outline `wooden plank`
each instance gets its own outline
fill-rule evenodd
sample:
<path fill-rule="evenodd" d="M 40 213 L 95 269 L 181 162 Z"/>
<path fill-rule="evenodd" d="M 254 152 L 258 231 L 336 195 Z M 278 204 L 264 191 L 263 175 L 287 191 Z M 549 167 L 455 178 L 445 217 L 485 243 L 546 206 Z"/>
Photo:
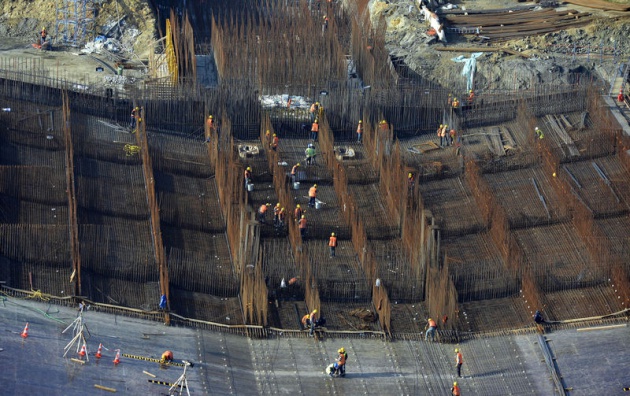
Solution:
<path fill-rule="evenodd" d="M 506 144 L 512 147 L 516 147 L 517 145 L 515 140 L 512 135 L 510 130 L 506 127 L 500 127 L 500 132 L 503 139 L 505 143 Z"/>
<path fill-rule="evenodd" d="M 529 58 L 529 55 L 522 53 L 506 48 L 484 47 L 434 47 L 435 51 L 448 52 L 469 52 L 467 53 L 474 52 L 504 52 L 508 53 L 512 55 L 517 55 L 527 59 Z"/>
<path fill-rule="evenodd" d="M 570 156 L 579 156 L 580 154 L 572 139 L 564 129 L 558 122 L 554 115 L 548 115 L 546 116 L 549 126 L 550 124 L 551 128 L 563 142 L 567 148 Z"/>
<path fill-rule="evenodd" d="M 599 9 L 603 10 L 624 11 L 630 11 L 630 5 L 616 4 L 601 0 L 565 0 L 562 2 L 576 5 L 583 6 L 583 7 Z"/>
<path fill-rule="evenodd" d="M 488 145 L 490 149 L 495 155 L 500 156 L 506 156 L 505 151 L 502 144 L 500 135 L 498 127 L 493 127 L 490 133 L 486 134 Z"/>
<path fill-rule="evenodd" d="M 575 128 L 574 127 L 569 121 L 564 114 L 560 114 L 559 118 L 562 122 L 567 130 L 571 130 Z"/>

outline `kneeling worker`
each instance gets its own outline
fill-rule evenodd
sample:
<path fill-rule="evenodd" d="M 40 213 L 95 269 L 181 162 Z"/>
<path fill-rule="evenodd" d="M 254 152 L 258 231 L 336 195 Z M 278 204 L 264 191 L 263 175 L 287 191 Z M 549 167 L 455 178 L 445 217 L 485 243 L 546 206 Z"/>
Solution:
<path fill-rule="evenodd" d="M 168 350 L 164 352 L 163 351 L 160 362 L 163 363 L 169 363 L 173 361 L 173 352 Z"/>

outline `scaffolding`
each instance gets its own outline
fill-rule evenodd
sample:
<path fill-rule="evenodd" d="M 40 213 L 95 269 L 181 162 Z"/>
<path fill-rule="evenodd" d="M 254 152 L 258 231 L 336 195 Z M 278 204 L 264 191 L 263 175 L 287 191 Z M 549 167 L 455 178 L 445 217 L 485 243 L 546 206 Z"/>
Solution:
<path fill-rule="evenodd" d="M 54 39 L 56 44 L 60 44 L 69 45 L 75 47 L 85 44 L 88 36 L 93 35 L 94 31 L 95 14 L 96 4 L 101 2 L 98 0 L 58 0 L 56 10 L 55 35 Z"/>

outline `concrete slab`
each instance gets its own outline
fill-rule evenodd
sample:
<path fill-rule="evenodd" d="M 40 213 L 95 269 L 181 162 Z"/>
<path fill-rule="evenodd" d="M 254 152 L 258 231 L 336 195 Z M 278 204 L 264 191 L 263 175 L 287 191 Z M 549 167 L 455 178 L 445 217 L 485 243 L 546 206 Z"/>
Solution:
<path fill-rule="evenodd" d="M 115 389 L 120 394 L 168 394 L 167 386 L 149 384 L 145 371 L 156 375 L 156 380 L 175 382 L 184 370 L 180 367 L 164 367 L 152 362 L 123 358 L 118 366 L 113 365 L 114 349 L 120 348 L 125 353 L 157 358 L 166 349 L 173 350 L 176 359 L 190 359 L 196 364 L 187 372 L 191 394 L 202 395 L 314 394 L 383 395 L 449 395 L 453 380 L 457 380 L 464 395 L 550 395 L 555 393 L 534 334 L 476 337 L 457 345 L 405 339 L 391 342 L 378 337 L 322 339 L 292 338 L 277 333 L 267 339 L 250 339 L 241 336 L 198 329 L 164 326 L 158 323 L 89 311 L 83 314 L 91 335 L 88 340 L 89 362 L 82 365 L 69 359 L 77 356 L 74 351 L 63 359 L 63 349 L 72 336 L 60 332 L 77 317 L 77 310 L 24 299 L 3 298 L 0 302 L 0 360 L 3 364 L 0 379 L 5 395 L 43 394 L 54 395 L 81 395 L 103 393 L 93 388 L 95 384 Z M 618 352 L 630 350 L 629 328 L 608 331 L 578 333 L 574 330 L 564 330 L 549 335 L 551 348 L 558 358 L 558 365 L 567 384 L 580 394 L 618 394 L 630 368 L 629 363 Z M 331 378 L 323 371 L 334 360 L 340 347 L 344 347 L 349 355 L 346 378 Z M 463 379 L 455 378 L 454 347 L 460 348 L 464 354 Z M 93 355 L 100 341 L 107 349 L 99 361 Z M 26 322 L 30 324 L 30 336 L 25 339 L 19 336 Z"/>

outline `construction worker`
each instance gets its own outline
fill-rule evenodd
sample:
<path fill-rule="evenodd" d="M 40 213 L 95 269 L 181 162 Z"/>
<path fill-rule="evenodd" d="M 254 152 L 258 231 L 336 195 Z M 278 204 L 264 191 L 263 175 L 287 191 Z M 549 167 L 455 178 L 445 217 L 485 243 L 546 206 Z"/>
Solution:
<path fill-rule="evenodd" d="M 454 98 L 452 104 L 453 109 L 455 109 L 459 108 L 459 104 L 460 104 L 458 99 L 456 98 Z"/>
<path fill-rule="evenodd" d="M 273 151 L 277 151 L 279 140 L 278 136 L 274 132 L 272 139 L 271 144 L 270 142 L 270 147 Z"/>
<path fill-rule="evenodd" d="M 310 136 L 312 141 L 316 141 L 319 129 L 319 123 L 317 118 L 316 118 L 313 123 L 311 129 L 311 136 Z"/>
<path fill-rule="evenodd" d="M 265 204 L 261 205 L 258 211 L 259 218 L 259 222 L 262 224 L 265 224 L 265 219 L 267 210 L 269 206 L 271 206 L 270 202 Z"/>
<path fill-rule="evenodd" d="M 297 204 L 295 209 L 294 212 L 294 217 L 296 222 L 299 222 L 304 212 L 299 204 Z"/>
<path fill-rule="evenodd" d="M 301 322 L 303 329 L 306 329 L 310 327 L 310 314 L 308 313 L 302 317 Z"/>
<path fill-rule="evenodd" d="M 301 237 L 304 238 L 305 238 L 306 229 L 307 223 L 305 215 L 302 215 L 299 221 L 298 220 L 298 225 L 300 232 Z"/>
<path fill-rule="evenodd" d="M 305 161 L 307 165 L 313 165 L 315 164 L 315 160 L 316 152 L 313 143 L 309 144 L 305 150 Z"/>
<path fill-rule="evenodd" d="M 165 363 L 174 361 L 173 360 L 173 352 L 172 352 L 168 350 L 162 353 L 161 358 L 160 363 Z"/>
<path fill-rule="evenodd" d="M 408 188 L 412 191 L 415 185 L 415 178 L 413 174 L 414 173 L 409 172 L 407 177 L 408 183 Z"/>
<path fill-rule="evenodd" d="M 473 90 L 471 90 L 473 89 L 469 90 L 468 100 L 469 104 L 473 104 L 474 99 L 475 95 Z"/>
<path fill-rule="evenodd" d="M 362 142 L 363 126 L 362 120 L 359 120 L 356 133 L 357 133 L 357 142 L 360 143 Z"/>
<path fill-rule="evenodd" d="M 387 121 L 384 119 L 379 122 L 379 127 L 381 131 L 387 131 L 389 128 Z"/>
<path fill-rule="evenodd" d="M 319 102 L 316 102 L 312 104 L 309 110 L 310 114 L 311 122 L 313 122 L 316 120 L 318 111 L 320 106 Z"/>
<path fill-rule="evenodd" d="M 426 329 L 425 337 L 425 341 L 427 341 L 430 334 L 433 342 L 435 338 L 435 333 L 437 328 L 437 324 L 436 323 L 432 318 L 428 318 Z"/>
<path fill-rule="evenodd" d="M 282 207 L 279 212 L 278 217 L 278 226 L 279 228 L 283 227 L 285 221 L 286 215 L 286 211 L 284 207 Z"/>
<path fill-rule="evenodd" d="M 534 315 L 533 314 L 534 321 L 536 324 L 540 324 L 544 323 L 544 319 L 541 312 L 538 310 L 537 309 Z"/>
<path fill-rule="evenodd" d="M 134 109 L 133 107 L 130 117 L 131 117 L 130 126 L 131 129 L 135 129 L 137 124 L 137 116 L 138 118 L 140 114 L 139 107 L 135 107 Z"/>
<path fill-rule="evenodd" d="M 618 102 L 624 102 L 625 98 L 624 100 L 623 87 L 621 90 L 620 88 L 619 94 L 617 98 Z"/>
<path fill-rule="evenodd" d="M 437 137 L 439 138 L 440 142 L 440 147 L 444 146 L 443 145 L 443 139 L 441 135 L 442 133 L 443 124 L 440 124 L 437 131 Z"/>
<path fill-rule="evenodd" d="M 266 145 L 270 145 L 271 143 L 271 134 L 270 130 L 266 130 L 265 135 L 265 141 Z"/>
<path fill-rule="evenodd" d="M 279 220 L 279 215 L 281 208 L 281 204 L 279 203 L 278 202 L 274 208 L 273 207 L 274 221 L 273 219 L 274 226 L 278 226 Z"/>
<path fill-rule="evenodd" d="M 335 257 L 335 252 L 337 244 L 337 238 L 334 232 L 330 236 L 328 245 L 330 249 L 330 257 Z"/>
<path fill-rule="evenodd" d="M 539 139 L 543 139 L 544 137 L 544 133 L 537 127 L 535 127 L 535 132 L 537 136 Z"/>
<path fill-rule="evenodd" d="M 323 21 L 322 30 L 324 31 L 326 30 L 328 26 L 329 19 L 325 14 L 323 17 Z"/>
<path fill-rule="evenodd" d="M 452 105 L 452 99 L 453 101 L 452 95 L 450 92 L 448 95 L 447 103 L 450 108 Z"/>
<path fill-rule="evenodd" d="M 316 207 L 315 206 L 316 199 L 317 195 L 317 184 L 314 184 L 309 190 L 308 194 L 309 198 L 309 201 L 308 206 L 312 208 Z"/>
<path fill-rule="evenodd" d="M 244 171 L 244 176 L 245 186 L 246 186 L 251 183 L 252 173 L 252 168 L 248 166 Z"/>
<path fill-rule="evenodd" d="M 40 39 L 40 44 L 42 48 L 46 43 L 47 35 L 47 31 L 46 27 L 42 27 L 42 29 L 40 33 L 41 41 Z"/>
<path fill-rule="evenodd" d="M 300 167 L 300 163 L 296 163 L 292 168 L 291 173 L 291 179 L 292 183 L 295 183 L 297 180 L 297 176 L 298 168 Z"/>
<path fill-rule="evenodd" d="M 310 325 L 310 329 L 309 336 L 313 336 L 314 332 L 315 324 L 316 326 L 316 321 L 315 317 L 318 311 L 316 310 L 318 309 L 314 309 L 310 314 L 309 317 Z"/>
<path fill-rule="evenodd" d="M 337 357 L 333 367 L 334 367 L 335 371 L 329 375 L 333 376 L 336 375 L 340 376 L 345 375 L 345 368 L 344 368 L 346 361 L 346 356 L 345 349 L 341 347 L 338 351 L 338 357 Z"/>
<path fill-rule="evenodd" d="M 209 130 L 212 131 L 214 128 L 214 119 L 213 115 L 209 115 L 207 119 L 206 124 Z"/>
<path fill-rule="evenodd" d="M 287 109 L 290 110 L 292 104 L 292 100 L 290 96 L 288 98 L 287 105 Z"/>
<path fill-rule="evenodd" d="M 448 142 L 446 133 L 447 125 L 442 125 L 439 132 L 440 141 L 440 145 L 441 147 L 446 146 L 448 146 Z"/>
<path fill-rule="evenodd" d="M 455 349 L 456 359 L 457 375 L 460 379 L 461 377 L 461 367 L 463 363 L 463 356 L 459 349 L 457 348 Z"/>
<path fill-rule="evenodd" d="M 452 387 L 451 390 L 453 396 L 461 396 L 461 392 L 459 387 L 457 383 L 458 382 L 454 382 Z"/>
<path fill-rule="evenodd" d="M 454 143 L 456 136 L 456 132 L 452 127 L 449 132 L 449 141 L 451 146 L 455 144 Z"/>

